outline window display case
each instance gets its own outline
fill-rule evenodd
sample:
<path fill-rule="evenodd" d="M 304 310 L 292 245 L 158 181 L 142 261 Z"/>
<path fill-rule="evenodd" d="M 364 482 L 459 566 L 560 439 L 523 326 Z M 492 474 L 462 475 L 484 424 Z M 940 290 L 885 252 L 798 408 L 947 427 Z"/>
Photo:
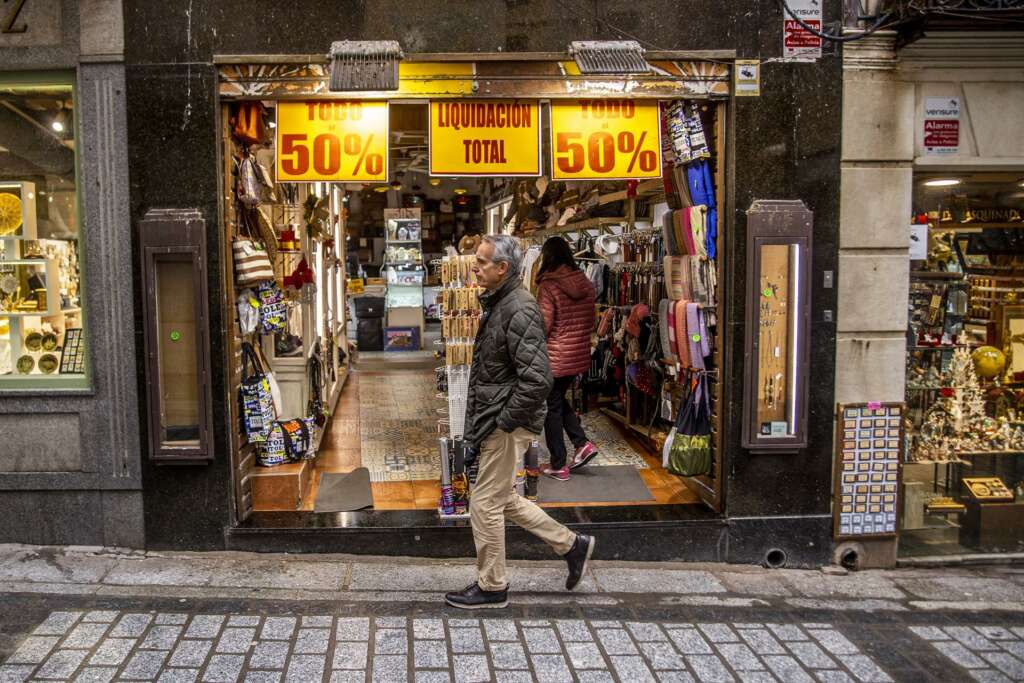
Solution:
<path fill-rule="evenodd" d="M 43 86 L 0 86 L 0 97 L 7 108 L 18 115 L 19 134 L 9 138 L 0 137 L 0 149 L 11 150 L 15 154 L 0 155 L 0 392 L 9 389 L 87 388 L 86 345 L 81 307 L 77 189 L 75 154 L 74 89 L 69 83 Z M 4 159 L 17 159 L 19 154 L 34 159 L 34 171 L 26 175 L 25 168 L 6 168 Z M 74 353 L 63 359 L 69 337 L 74 343 Z"/>
<path fill-rule="evenodd" d="M 1016 176 L 996 173 L 916 175 L 913 228 L 927 234 L 926 245 L 911 262 L 906 361 L 906 459 L 903 469 L 903 517 L 900 549 L 903 555 L 927 555 L 951 552 L 995 552 L 1024 550 L 1024 399 L 1024 375 L 1018 371 L 1024 350 L 1019 342 L 1024 331 L 1020 302 L 1024 296 L 1024 231 Z"/>

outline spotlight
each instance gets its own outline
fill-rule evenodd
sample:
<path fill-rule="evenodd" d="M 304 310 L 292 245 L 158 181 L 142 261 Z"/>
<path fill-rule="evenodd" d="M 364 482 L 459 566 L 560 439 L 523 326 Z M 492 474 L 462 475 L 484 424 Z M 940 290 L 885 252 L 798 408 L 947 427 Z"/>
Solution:
<path fill-rule="evenodd" d="M 468 191 L 467 189 L 459 187 L 460 188 L 456 188 L 452 191 L 457 195 L 463 195 L 467 193 Z"/>
<path fill-rule="evenodd" d="M 435 187 L 441 184 L 441 179 L 439 178 L 430 178 L 429 181 L 430 185 Z M 1024 185 L 1024 182 L 1022 182 L 1022 185 Z"/>
<path fill-rule="evenodd" d="M 51 123 L 51 128 L 56 132 L 61 133 L 65 131 L 65 126 L 63 122 L 58 119 L 54 119 Z"/>

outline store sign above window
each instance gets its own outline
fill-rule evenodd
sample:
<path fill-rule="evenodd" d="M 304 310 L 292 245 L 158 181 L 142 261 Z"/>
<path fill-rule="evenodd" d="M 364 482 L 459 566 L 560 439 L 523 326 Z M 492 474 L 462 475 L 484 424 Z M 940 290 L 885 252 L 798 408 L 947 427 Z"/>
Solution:
<path fill-rule="evenodd" d="M 388 176 L 389 109 L 387 101 L 345 100 L 282 101 L 278 106 L 276 135 L 276 178 L 278 182 L 309 182 L 313 181 L 356 182 L 385 182 Z"/>
<path fill-rule="evenodd" d="M 662 174 L 660 114 L 658 101 L 580 99 L 553 101 L 551 105 L 552 178 L 562 180 L 659 178 Z"/>
<path fill-rule="evenodd" d="M 540 109 L 538 101 L 496 100 L 443 100 L 430 102 L 430 128 L 429 143 L 430 174 L 437 176 L 537 176 L 541 174 L 541 130 Z"/>

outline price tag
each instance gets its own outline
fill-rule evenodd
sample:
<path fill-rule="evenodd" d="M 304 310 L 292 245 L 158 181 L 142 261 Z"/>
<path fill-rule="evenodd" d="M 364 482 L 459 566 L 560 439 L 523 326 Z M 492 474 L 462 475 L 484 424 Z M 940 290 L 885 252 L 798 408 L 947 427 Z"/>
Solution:
<path fill-rule="evenodd" d="M 382 182 L 388 179 L 388 152 L 389 126 L 388 103 L 384 101 L 325 100 L 321 101 L 279 102 L 277 112 L 276 181 L 281 182 L 345 181 Z"/>
<path fill-rule="evenodd" d="M 613 99 L 552 101 L 551 109 L 552 178 L 561 180 L 658 178 L 662 176 L 660 116 L 658 102 Z"/>

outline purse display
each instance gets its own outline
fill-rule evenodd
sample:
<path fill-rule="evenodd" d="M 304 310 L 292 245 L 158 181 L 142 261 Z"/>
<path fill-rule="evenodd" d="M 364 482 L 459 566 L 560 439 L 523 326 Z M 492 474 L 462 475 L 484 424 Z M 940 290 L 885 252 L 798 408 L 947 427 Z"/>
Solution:
<path fill-rule="evenodd" d="M 259 283 L 256 290 L 259 301 L 259 332 L 266 334 L 270 334 L 285 330 L 288 322 L 287 311 L 287 305 L 284 300 L 284 295 L 276 281 L 271 280 Z"/>
<path fill-rule="evenodd" d="M 275 422 L 269 432 L 266 441 L 259 446 L 257 454 L 257 461 L 260 466 L 269 467 L 280 465 L 290 461 L 310 460 L 315 458 L 315 425 L 312 418 L 300 418 Z"/>
<path fill-rule="evenodd" d="M 712 461 L 711 450 L 711 416 L 706 375 L 700 372 L 696 381 L 691 386 L 691 390 L 685 398 L 677 420 L 669 449 L 666 468 L 670 472 L 679 476 L 692 477 L 710 474 Z"/>
<path fill-rule="evenodd" d="M 243 342 L 241 350 L 242 362 L 242 377 L 239 392 L 241 407 L 240 413 L 243 421 L 242 431 L 250 443 L 260 443 L 266 441 L 273 425 L 275 417 L 273 399 L 268 379 L 254 350 L 248 342 Z"/>

